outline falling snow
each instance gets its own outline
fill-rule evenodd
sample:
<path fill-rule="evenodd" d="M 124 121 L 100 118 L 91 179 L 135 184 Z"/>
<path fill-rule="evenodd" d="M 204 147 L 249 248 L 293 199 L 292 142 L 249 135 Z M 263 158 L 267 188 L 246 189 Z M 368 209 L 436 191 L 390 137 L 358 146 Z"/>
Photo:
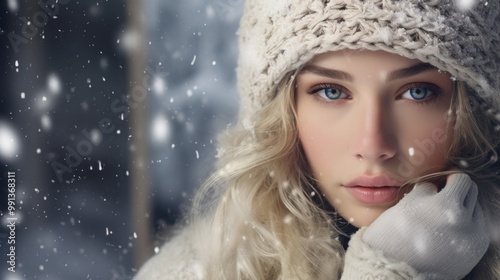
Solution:
<path fill-rule="evenodd" d="M 496 155 L 492 155 L 490 158 L 490 162 L 494 162 L 493 163 L 498 161 L 498 155 L 494 154 Z"/>
<path fill-rule="evenodd" d="M 291 214 L 287 214 L 284 219 L 283 222 L 286 224 L 291 224 L 291 223 L 293 220 L 293 216 Z"/>
<path fill-rule="evenodd" d="M 47 115 L 43 115 L 41 118 L 41 124 L 43 129 L 46 130 L 50 130 L 52 127 L 52 122 L 49 116 Z"/>
<path fill-rule="evenodd" d="M 159 76 L 155 76 L 153 82 L 153 91 L 158 95 L 162 95 L 165 91 L 167 87 L 166 88 L 166 84 L 165 79 Z"/>
<path fill-rule="evenodd" d="M 18 0 L 7 0 L 7 3 L 9 11 L 14 13 L 18 11 L 19 9 L 19 5 Z"/>
<path fill-rule="evenodd" d="M 22 260 L 24 278 L 69 279 L 83 269 L 85 279 L 130 279 L 136 271 L 128 266 L 145 236 L 135 229 L 131 213 L 135 205 L 131 205 L 131 178 L 146 177 L 152 183 L 143 189 L 160 201 L 165 201 L 170 212 L 159 213 L 162 218 L 170 219 L 176 215 L 179 202 L 190 199 L 194 189 L 203 180 L 207 163 L 213 162 L 216 150 L 216 134 L 237 118 L 238 98 L 234 84 L 235 77 L 234 68 L 237 51 L 237 28 L 241 6 L 235 5 L 223 15 L 206 3 L 159 1 L 145 1 L 140 3 L 148 7 L 142 22 L 144 30 L 139 32 L 129 26 L 129 16 L 126 5 L 109 1 L 86 2 L 58 1 L 46 10 L 36 5 L 27 11 L 20 0 L 6 0 L 6 26 L 0 27 L 0 33 L 7 37 L 8 33 L 24 36 L 22 28 L 34 29 L 33 37 L 18 46 L 18 52 L 10 45 L 4 49 L 5 71 L 9 78 L 3 98 L 4 114 L 0 122 L 0 160 L 13 171 L 19 172 L 18 177 L 19 216 L 24 213 L 23 228 L 27 234 L 19 236 L 19 253 L 32 256 Z M 130 52 L 139 50 L 142 45 L 146 47 L 144 62 L 149 70 L 141 73 L 137 81 L 131 81 Z M 144 135 L 138 134 L 135 130 L 137 108 L 145 108 Z M 141 151 L 135 140 L 146 139 L 150 153 L 142 163 L 135 158 Z M 144 221 L 154 225 L 159 217 L 150 213 L 140 213 Z M 146 96 L 130 91 L 137 85 L 146 91 Z M 137 173 L 137 166 L 144 166 L 143 173 Z M 37 20 L 49 20 L 42 27 Z M 159 253 L 160 247 L 153 244 L 154 252 Z M 202 12 L 191 15 L 190 10 Z"/>
<path fill-rule="evenodd" d="M 474 7 L 477 3 L 478 0 L 455 0 L 456 3 L 458 8 L 463 11 L 467 11 Z M 486 4 L 484 5 L 487 5 L 487 1 Z"/>
<path fill-rule="evenodd" d="M 0 121 L 0 158 L 6 159 L 10 159 L 16 155 L 19 151 L 20 147 L 19 146 L 20 142 L 17 133 L 12 125 Z"/>
<path fill-rule="evenodd" d="M 169 138 L 170 134 L 170 130 L 171 130 L 169 121 L 167 119 L 164 115 L 160 114 L 153 119 L 151 126 L 151 130 L 153 142 L 158 143 L 162 143 L 166 142 Z"/>
<path fill-rule="evenodd" d="M 55 74 L 51 74 L 48 78 L 47 85 L 48 83 L 48 88 L 51 93 L 56 94 L 60 93 L 62 87 L 60 78 Z"/>

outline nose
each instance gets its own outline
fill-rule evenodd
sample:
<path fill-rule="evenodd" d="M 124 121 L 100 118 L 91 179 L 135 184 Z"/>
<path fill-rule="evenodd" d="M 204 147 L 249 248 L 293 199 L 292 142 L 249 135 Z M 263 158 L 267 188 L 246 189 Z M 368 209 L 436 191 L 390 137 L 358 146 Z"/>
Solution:
<path fill-rule="evenodd" d="M 389 106 L 384 106 L 383 102 L 373 100 L 364 104 L 358 108 L 355 119 L 357 123 L 352 126 L 353 132 L 353 140 L 351 146 L 351 151 L 358 160 L 364 160 L 372 162 L 379 162 L 387 160 L 394 157 L 397 152 L 397 140 L 395 136 L 396 131 L 394 126 L 395 120 L 391 115 Z"/>

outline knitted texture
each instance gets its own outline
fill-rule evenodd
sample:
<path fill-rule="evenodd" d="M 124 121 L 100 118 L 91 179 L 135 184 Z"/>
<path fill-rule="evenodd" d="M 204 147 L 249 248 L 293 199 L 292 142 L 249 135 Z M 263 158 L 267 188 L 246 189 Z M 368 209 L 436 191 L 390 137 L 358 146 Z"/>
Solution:
<path fill-rule="evenodd" d="M 240 27 L 240 54 L 238 70 L 238 83 L 242 101 L 241 110 L 243 115 L 253 114 L 274 98 L 277 92 L 277 86 L 286 73 L 296 70 L 318 54 L 344 49 L 381 50 L 429 63 L 440 69 L 465 82 L 496 109 L 500 108 L 500 7 L 499 0 L 478 0 L 472 8 L 465 10 L 459 7 L 456 0 L 323 0 L 247 0 Z"/>
<path fill-rule="evenodd" d="M 364 280 L 368 279 L 393 280 L 426 280 L 425 275 L 418 273 L 414 268 L 403 262 L 396 262 L 387 258 L 381 251 L 374 250 L 361 239 L 366 229 L 367 228 L 362 228 L 352 236 L 349 242 L 349 247 L 346 253 L 344 269 L 341 280 Z"/>
<path fill-rule="evenodd" d="M 490 240 L 482 210 L 477 200 L 478 188 L 468 175 L 462 173 L 449 175 L 446 185 L 441 191 L 437 192 L 434 185 L 430 183 L 417 183 L 411 192 L 407 194 L 394 206 L 382 213 L 363 233 L 362 240 L 373 249 L 382 251 L 387 258 L 404 262 L 425 276 L 425 279 L 463 279 L 482 259 L 490 244 Z"/>

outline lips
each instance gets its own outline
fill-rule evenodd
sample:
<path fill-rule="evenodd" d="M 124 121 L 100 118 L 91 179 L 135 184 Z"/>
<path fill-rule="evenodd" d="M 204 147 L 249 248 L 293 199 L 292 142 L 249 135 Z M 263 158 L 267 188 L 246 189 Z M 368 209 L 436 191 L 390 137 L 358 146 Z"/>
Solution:
<path fill-rule="evenodd" d="M 360 202 L 366 204 L 384 204 L 392 202 L 397 199 L 402 183 L 386 175 L 380 175 L 376 176 L 361 176 L 356 178 L 348 183 L 344 185 L 347 189 L 351 196 Z"/>

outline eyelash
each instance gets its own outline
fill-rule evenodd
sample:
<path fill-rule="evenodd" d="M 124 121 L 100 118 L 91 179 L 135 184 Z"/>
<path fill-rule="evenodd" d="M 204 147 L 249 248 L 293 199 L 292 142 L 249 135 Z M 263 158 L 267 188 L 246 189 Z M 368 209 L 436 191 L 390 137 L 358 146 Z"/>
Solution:
<path fill-rule="evenodd" d="M 316 85 L 307 92 L 308 94 L 315 95 L 319 101 L 326 104 L 330 104 L 334 102 L 340 102 L 346 99 L 351 99 L 349 93 L 349 92 L 346 88 L 336 84 L 328 84 L 324 83 L 326 84 L 320 84 Z M 318 94 L 321 90 L 325 90 L 326 89 L 334 89 L 339 90 L 348 96 L 348 98 L 328 100 L 318 95 Z"/>
<path fill-rule="evenodd" d="M 329 104 L 341 102 L 347 99 L 351 99 L 349 92 L 346 88 L 336 84 L 317 84 L 306 93 L 316 95 L 319 101 L 323 103 Z M 419 88 L 423 89 L 428 90 L 433 93 L 429 96 L 421 100 L 413 99 L 407 99 L 408 102 L 411 102 L 417 105 L 425 105 L 436 100 L 442 93 L 442 90 L 437 86 L 433 84 L 424 82 L 418 82 L 416 83 L 411 83 L 404 86 L 398 90 L 397 100 L 403 99 L 401 96 L 411 89 Z M 327 89 L 332 89 L 339 90 L 348 96 L 348 98 L 341 98 L 328 100 L 318 95 L 320 91 Z"/>
<path fill-rule="evenodd" d="M 432 102 L 435 102 L 437 99 L 443 92 L 440 87 L 437 86 L 433 84 L 424 82 L 416 82 L 418 83 L 414 83 L 408 84 L 401 88 L 398 92 L 400 92 L 398 95 L 398 99 L 402 99 L 401 96 L 405 93 L 411 89 L 419 88 L 432 91 L 432 95 L 421 100 L 412 100 L 408 99 L 407 101 L 412 102 L 418 105 L 425 105 Z"/>

